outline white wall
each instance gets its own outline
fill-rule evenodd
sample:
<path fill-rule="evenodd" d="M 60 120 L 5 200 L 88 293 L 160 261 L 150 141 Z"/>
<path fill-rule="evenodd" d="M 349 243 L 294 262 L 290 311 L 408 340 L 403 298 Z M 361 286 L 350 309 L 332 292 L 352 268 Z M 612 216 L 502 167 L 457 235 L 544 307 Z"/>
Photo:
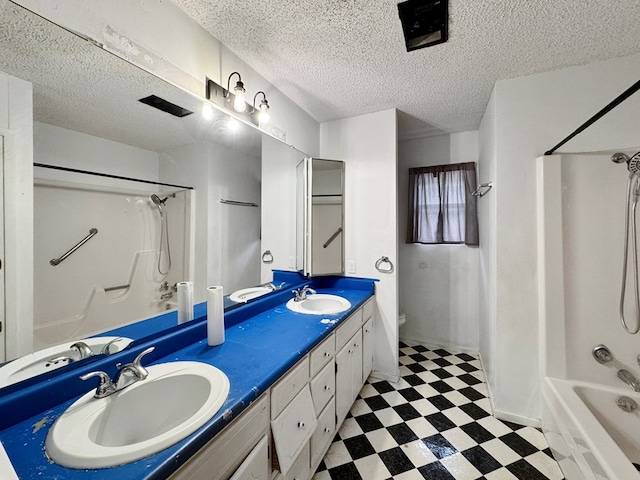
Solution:
<path fill-rule="evenodd" d="M 3 192 L 2 203 L 4 210 L 4 231 L 0 238 L 2 265 L 4 273 L 4 338 L 0 333 L 0 341 L 6 340 L 6 348 L 0 346 L 0 360 L 7 360 L 31 353 L 33 337 L 33 203 L 33 105 L 31 84 L 0 72 L 0 134 L 3 138 Z"/>
<path fill-rule="evenodd" d="M 98 0 L 18 0 L 17 3 L 64 27 L 94 40 L 112 52 L 154 74 L 201 97 L 205 94 L 204 80 L 206 76 L 226 88 L 228 76 L 234 71 L 240 72 L 247 91 L 247 98 L 251 99 L 259 91 L 264 91 L 269 101 L 271 120 L 266 130 L 311 155 L 317 155 L 319 147 L 319 124 L 290 100 L 170 1 L 156 0 L 137 1 L 115 0 L 106 3 Z"/>
<path fill-rule="evenodd" d="M 538 355 L 536 219 L 535 158 L 550 148 L 636 81 L 640 75 L 640 54 L 627 57 L 525 77 L 497 82 L 494 92 L 495 111 L 489 108 L 489 124 L 495 112 L 495 128 L 481 128 L 481 162 L 492 164 L 491 151 L 495 152 L 495 179 L 495 186 L 491 193 L 496 196 L 495 211 L 496 226 L 492 233 L 495 243 L 495 266 L 496 290 L 495 307 L 484 305 L 482 329 L 492 328 L 491 323 L 495 317 L 495 329 L 491 331 L 496 345 L 487 352 L 495 375 L 489 384 L 497 412 L 523 421 L 540 418 Z M 565 146 L 561 151 L 587 151 L 626 147 L 638 144 L 637 129 L 633 128 L 640 102 L 637 95 Z M 490 267 L 488 274 L 490 283 L 493 273 Z"/>
<path fill-rule="evenodd" d="M 325 159 L 345 161 L 345 260 L 357 262 L 355 276 L 381 279 L 376 285 L 376 301 L 378 309 L 376 317 L 374 347 L 374 375 L 384 378 L 396 379 L 398 374 L 398 331 L 397 326 L 398 304 L 397 282 L 398 273 L 397 220 L 397 130 L 395 109 L 321 124 L 320 156 Z M 392 274 L 379 273 L 373 265 L 382 256 L 388 256 L 397 268 Z"/>
<path fill-rule="evenodd" d="M 408 211 L 408 169 L 415 167 L 478 161 L 478 131 L 472 131 L 403 141 L 399 143 L 398 157 L 399 161 L 398 184 L 398 220 L 399 268 L 402 274 L 399 278 L 400 310 L 406 314 L 407 320 L 400 333 L 401 338 L 435 346 L 450 347 L 455 350 L 477 352 L 479 347 L 479 248 L 455 245 L 418 245 L 405 243 Z"/>

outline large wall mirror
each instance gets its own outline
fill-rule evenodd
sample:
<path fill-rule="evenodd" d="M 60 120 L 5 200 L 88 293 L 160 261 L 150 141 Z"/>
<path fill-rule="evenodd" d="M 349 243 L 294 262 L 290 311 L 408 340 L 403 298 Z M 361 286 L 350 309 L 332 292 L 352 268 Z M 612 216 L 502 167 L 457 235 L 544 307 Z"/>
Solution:
<path fill-rule="evenodd" d="M 194 302 L 203 302 L 208 285 L 223 285 L 226 294 L 272 281 L 272 269 L 295 270 L 295 210 L 282 215 L 282 202 L 295 202 L 295 165 L 306 155 L 215 108 L 212 120 L 201 116 L 202 100 L 109 53 L 90 42 L 14 4 L 0 1 L 0 72 L 33 84 L 34 205 L 34 293 L 33 344 L 36 352 L 61 344 L 69 345 L 68 351 L 51 353 L 48 372 L 78 361 L 85 347 L 72 344 L 107 331 L 114 333 L 109 339 L 90 345 L 92 354 L 113 353 L 146 336 L 175 326 L 177 298 L 174 286 L 181 281 L 192 281 Z M 138 100 L 152 96 L 159 97 L 144 104 Z M 155 107 L 167 105 L 176 115 Z"/>

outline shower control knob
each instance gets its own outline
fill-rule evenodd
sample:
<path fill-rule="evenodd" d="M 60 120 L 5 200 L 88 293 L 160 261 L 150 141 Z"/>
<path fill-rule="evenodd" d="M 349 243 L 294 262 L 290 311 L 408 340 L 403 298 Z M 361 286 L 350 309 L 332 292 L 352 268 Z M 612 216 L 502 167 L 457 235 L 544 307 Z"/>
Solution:
<path fill-rule="evenodd" d="M 598 363 L 603 364 L 607 363 L 613 360 L 613 356 L 610 350 L 605 345 L 601 344 L 594 347 L 592 353 L 593 356 Z"/>

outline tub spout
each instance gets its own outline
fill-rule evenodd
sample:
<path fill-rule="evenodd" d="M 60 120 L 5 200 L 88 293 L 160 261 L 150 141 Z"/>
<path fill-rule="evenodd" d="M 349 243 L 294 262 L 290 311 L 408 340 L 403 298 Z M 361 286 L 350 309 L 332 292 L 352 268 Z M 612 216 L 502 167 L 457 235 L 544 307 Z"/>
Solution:
<path fill-rule="evenodd" d="M 640 381 L 632 373 L 624 369 L 620 369 L 617 374 L 618 378 L 624 382 L 632 388 L 637 392 L 640 392 Z"/>

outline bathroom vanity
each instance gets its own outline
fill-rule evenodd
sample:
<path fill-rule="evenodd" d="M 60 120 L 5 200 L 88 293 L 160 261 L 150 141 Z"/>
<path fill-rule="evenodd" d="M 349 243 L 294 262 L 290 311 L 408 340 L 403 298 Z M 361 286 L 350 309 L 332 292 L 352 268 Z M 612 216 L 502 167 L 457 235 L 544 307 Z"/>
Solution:
<path fill-rule="evenodd" d="M 312 476 L 371 369 L 373 358 L 371 338 L 375 308 L 373 280 L 341 277 L 321 277 L 307 282 L 320 293 L 337 295 L 349 301 L 351 307 L 342 313 L 333 315 L 314 315 L 294 312 L 285 307 L 292 294 L 288 290 L 274 293 L 225 314 L 226 340 L 221 346 L 209 347 L 206 343 L 205 321 L 195 321 L 146 343 L 140 343 L 92 364 L 30 386 L 0 399 L 1 410 L 16 412 L 14 421 L 0 432 L 0 439 L 19 478 L 96 479 L 134 478 L 139 479 L 253 479 L 306 480 Z M 193 434 L 156 454 L 118 467 L 84 470 L 66 468 L 52 462 L 46 456 L 44 446 L 48 431 L 59 416 L 81 395 L 92 389 L 96 385 L 80 381 L 78 376 L 92 370 L 106 370 L 111 376 L 116 363 L 128 362 L 150 345 L 157 348 L 149 357 L 149 364 L 177 361 L 197 361 L 215 366 L 228 376 L 230 383 L 229 395 L 222 407 L 207 423 Z M 18 412 L 27 404 L 38 413 L 22 419 Z"/>

